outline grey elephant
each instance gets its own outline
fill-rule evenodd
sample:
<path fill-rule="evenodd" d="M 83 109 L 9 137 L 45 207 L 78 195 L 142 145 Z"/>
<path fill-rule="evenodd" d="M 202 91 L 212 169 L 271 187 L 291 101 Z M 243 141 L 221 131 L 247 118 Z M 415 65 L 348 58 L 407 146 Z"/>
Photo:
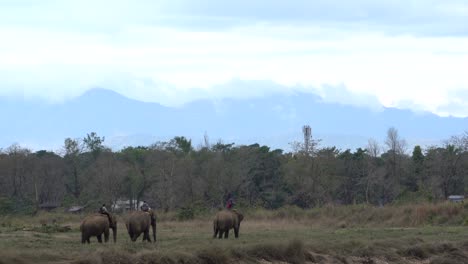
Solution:
<path fill-rule="evenodd" d="M 82 220 L 80 227 L 81 235 L 81 243 L 86 243 L 84 242 L 90 243 L 90 237 L 96 236 L 99 243 L 102 243 L 102 237 L 103 233 L 105 242 L 108 242 L 109 238 L 109 229 L 112 229 L 113 233 L 113 239 L 115 244 L 117 236 L 117 221 L 115 216 L 109 213 L 105 214 L 97 213 L 88 216 Z"/>
<path fill-rule="evenodd" d="M 135 211 L 130 213 L 127 218 L 126 223 L 126 227 L 129 235 L 132 241 L 136 241 L 139 236 L 143 233 L 143 241 L 151 242 L 150 233 L 149 235 L 150 225 L 152 228 L 153 238 L 153 242 L 156 242 L 156 213 L 152 210 L 147 211 Z"/>
<path fill-rule="evenodd" d="M 216 215 L 213 222 L 214 236 L 212 237 L 216 238 L 217 236 L 221 239 L 224 232 L 224 238 L 228 238 L 229 232 L 230 229 L 234 229 L 235 237 L 238 238 L 239 234 L 240 224 L 244 217 L 243 215 L 236 210 L 220 210 Z"/>

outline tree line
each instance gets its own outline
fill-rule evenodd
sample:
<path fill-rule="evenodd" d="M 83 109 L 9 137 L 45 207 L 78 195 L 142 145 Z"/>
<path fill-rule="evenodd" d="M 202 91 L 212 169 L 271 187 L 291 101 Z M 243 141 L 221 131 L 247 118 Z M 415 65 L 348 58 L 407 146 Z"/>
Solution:
<path fill-rule="evenodd" d="M 148 146 L 128 147 L 114 151 L 104 145 L 104 139 L 93 132 L 80 139 L 65 138 L 62 150 L 57 153 L 43 150 L 34 152 L 16 144 L 0 151 L 0 211 L 5 213 L 26 210 L 37 210 L 41 205 L 54 204 L 59 206 L 84 205 L 97 208 L 100 203 L 111 204 L 119 199 L 130 199 L 133 204 L 145 199 L 154 208 L 167 211 L 183 208 L 211 208 L 223 206 L 227 198 L 233 196 L 236 206 L 274 208 L 289 205 L 309 208 L 330 204 L 354 204 L 365 203 L 377 205 L 418 200 L 443 200 L 453 194 L 464 194 L 468 185 L 468 132 L 448 139 L 440 146 L 431 146 L 424 149 L 419 146 L 409 149 L 395 128 L 389 128 L 384 144 L 369 139 L 368 145 L 362 148 L 341 150 L 335 147 L 321 146 L 319 141 L 311 140 L 311 147 L 305 148 L 303 143 L 297 142 L 292 145 L 292 151 L 286 152 L 257 144 L 243 145 L 219 142 L 211 145 L 207 139 L 202 146 L 194 147 L 189 139 L 180 136 Z"/>

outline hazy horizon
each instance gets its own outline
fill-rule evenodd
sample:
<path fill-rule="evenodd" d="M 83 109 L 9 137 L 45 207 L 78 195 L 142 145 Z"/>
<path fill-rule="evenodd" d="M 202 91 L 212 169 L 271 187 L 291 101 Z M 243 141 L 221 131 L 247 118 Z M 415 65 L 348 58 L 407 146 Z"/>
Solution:
<path fill-rule="evenodd" d="M 329 147 L 334 146 L 342 150 L 348 149 L 365 148 L 369 139 L 374 139 L 383 144 L 387 128 L 394 127 L 399 130 L 402 137 L 407 140 L 409 150 L 416 144 L 425 147 L 441 144 L 452 136 L 461 134 L 468 129 L 467 118 L 439 117 L 429 112 L 416 112 L 406 109 L 386 108 L 375 103 L 372 108 L 360 103 L 359 98 L 354 103 L 343 103 L 346 93 L 326 99 L 318 94 L 298 91 L 285 93 L 280 91 L 266 95 L 259 94 L 253 97 L 236 97 L 203 98 L 178 106 L 164 106 L 157 103 L 149 103 L 129 98 L 112 90 L 99 88 L 90 90 L 75 98 L 59 103 L 52 103 L 42 100 L 18 97 L 0 98 L 0 111 L 9 115 L 2 117 L 5 124 L 15 124 L 4 131 L 0 144 L 1 149 L 16 143 L 34 150 L 46 149 L 58 152 L 62 147 L 65 138 L 82 138 L 92 131 L 106 138 L 104 144 L 115 150 L 128 146 L 148 146 L 158 141 L 167 141 L 177 136 L 183 136 L 192 140 L 194 147 L 204 143 L 204 134 L 208 135 L 211 144 L 221 141 L 238 145 L 248 145 L 256 143 L 290 151 L 291 143 L 303 141 L 303 136 L 301 130 L 303 125 L 310 125 L 313 129 L 313 138 L 322 140 L 319 147 Z"/>

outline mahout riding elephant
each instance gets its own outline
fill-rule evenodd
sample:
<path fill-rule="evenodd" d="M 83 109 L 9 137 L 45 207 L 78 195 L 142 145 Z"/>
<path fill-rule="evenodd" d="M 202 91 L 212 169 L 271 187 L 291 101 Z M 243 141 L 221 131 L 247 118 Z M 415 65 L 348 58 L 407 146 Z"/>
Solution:
<path fill-rule="evenodd" d="M 114 243 L 116 242 L 117 232 L 117 221 L 115 216 L 109 213 L 103 214 L 98 213 L 87 216 L 81 223 L 80 229 L 82 236 L 81 243 L 86 243 L 84 242 L 90 243 L 90 236 L 96 236 L 99 243 L 102 243 L 102 234 L 104 234 L 104 239 L 107 243 L 109 239 L 109 228 L 111 228 L 113 232 L 113 237 Z"/>
<path fill-rule="evenodd" d="M 224 232 L 224 238 L 228 238 L 229 232 L 230 229 L 234 229 L 235 237 L 238 238 L 239 236 L 239 232 L 240 224 L 244 217 L 243 215 L 236 210 L 220 210 L 216 215 L 213 222 L 214 236 L 215 239 L 218 234 L 219 239 L 221 239 Z"/>
<path fill-rule="evenodd" d="M 145 211 L 135 211 L 130 213 L 127 218 L 126 223 L 126 227 L 129 235 L 132 241 L 136 241 L 142 232 L 143 234 L 143 241 L 152 242 L 149 233 L 150 226 L 152 227 L 153 237 L 153 242 L 156 242 L 156 215 L 154 211 L 150 209 L 151 210 Z"/>

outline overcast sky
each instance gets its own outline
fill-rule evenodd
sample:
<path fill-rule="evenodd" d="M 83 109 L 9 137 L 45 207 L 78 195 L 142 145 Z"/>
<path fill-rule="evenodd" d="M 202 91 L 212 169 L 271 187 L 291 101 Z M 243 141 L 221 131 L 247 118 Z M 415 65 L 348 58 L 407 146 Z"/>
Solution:
<path fill-rule="evenodd" d="M 244 97 L 265 95 L 271 92 L 312 91 L 328 100 L 374 107 L 376 102 L 383 105 L 431 111 L 440 115 L 468 116 L 468 1 L 446 0 L 391 0 L 386 1 L 364 0 L 349 1 L 325 0 L 321 1 L 303 0 L 249 0 L 221 1 L 217 0 L 117 1 L 1 0 L 0 5 L 0 96 L 40 97 L 53 101 L 62 101 L 95 87 L 112 89 L 133 98 L 170 105 L 176 105 L 192 100 L 207 97 Z"/>

